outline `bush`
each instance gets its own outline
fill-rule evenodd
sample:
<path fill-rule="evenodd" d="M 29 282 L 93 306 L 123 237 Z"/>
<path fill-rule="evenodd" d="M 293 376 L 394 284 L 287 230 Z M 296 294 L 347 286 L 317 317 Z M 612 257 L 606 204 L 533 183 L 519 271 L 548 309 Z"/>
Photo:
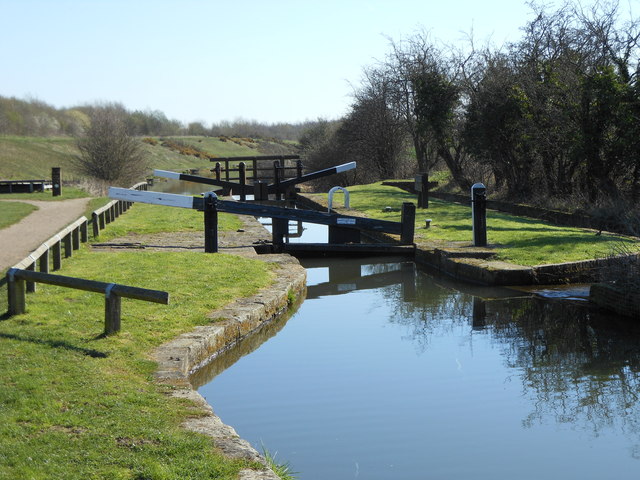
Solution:
<path fill-rule="evenodd" d="M 92 178 L 106 181 L 112 185 L 128 186 L 142 178 L 148 169 L 144 155 L 141 142 L 128 134 L 126 123 L 126 112 L 118 106 L 105 106 L 93 109 L 90 116 L 90 124 L 85 130 L 83 135 L 77 139 L 77 146 L 81 155 L 74 157 L 74 163 L 80 172 Z"/>

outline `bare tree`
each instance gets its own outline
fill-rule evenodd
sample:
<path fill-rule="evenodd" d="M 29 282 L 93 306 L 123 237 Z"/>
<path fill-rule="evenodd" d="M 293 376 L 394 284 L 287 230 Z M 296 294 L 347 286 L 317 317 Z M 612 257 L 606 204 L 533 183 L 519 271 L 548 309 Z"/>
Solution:
<path fill-rule="evenodd" d="M 85 130 L 83 135 L 77 139 L 77 146 L 81 154 L 76 156 L 74 163 L 80 172 L 94 178 L 108 182 L 113 185 L 126 185 L 134 182 L 142 177 L 148 171 L 141 142 L 127 132 L 126 111 L 120 105 L 107 105 L 93 108 L 90 115 L 90 124 Z"/>

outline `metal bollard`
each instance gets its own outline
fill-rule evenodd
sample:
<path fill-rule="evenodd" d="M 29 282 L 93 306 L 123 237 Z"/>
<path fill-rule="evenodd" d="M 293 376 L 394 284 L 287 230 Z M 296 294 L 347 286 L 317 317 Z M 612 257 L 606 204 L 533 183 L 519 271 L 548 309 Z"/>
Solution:
<path fill-rule="evenodd" d="M 476 183 L 471 188 L 472 216 L 474 246 L 483 247 L 487 245 L 486 218 L 486 187 L 481 183 Z"/>

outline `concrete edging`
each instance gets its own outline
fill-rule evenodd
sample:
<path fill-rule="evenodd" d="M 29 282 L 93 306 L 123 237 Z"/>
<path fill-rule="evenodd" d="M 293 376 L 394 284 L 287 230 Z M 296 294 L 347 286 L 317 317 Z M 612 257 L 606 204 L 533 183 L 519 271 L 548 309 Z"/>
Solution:
<path fill-rule="evenodd" d="M 264 471 L 243 470 L 240 474 L 239 480 L 276 480 L 280 478 L 268 468 L 264 459 L 248 442 L 240 437 L 232 427 L 223 423 L 203 397 L 193 389 L 189 380 L 190 375 L 222 353 L 235 345 L 244 338 L 287 311 L 293 298 L 303 298 L 306 293 L 306 271 L 295 258 L 288 255 L 262 255 L 259 259 L 278 264 L 275 282 L 251 297 L 236 300 L 222 309 L 212 312 L 207 316 L 213 321 L 221 319 L 210 325 L 197 327 L 192 331 L 181 335 L 156 349 L 152 355 L 153 359 L 159 363 L 154 378 L 156 382 L 174 387 L 171 394 L 177 398 L 188 398 L 201 408 L 205 415 L 187 420 L 183 426 L 189 430 L 207 435 L 212 438 L 216 447 L 229 457 L 258 462 L 266 466 Z"/>

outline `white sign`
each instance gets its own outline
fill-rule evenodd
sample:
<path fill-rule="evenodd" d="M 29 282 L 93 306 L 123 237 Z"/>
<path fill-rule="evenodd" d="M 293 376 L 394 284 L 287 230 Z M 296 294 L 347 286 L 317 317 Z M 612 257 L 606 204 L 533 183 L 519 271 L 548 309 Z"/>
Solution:
<path fill-rule="evenodd" d="M 125 201 L 161 205 L 193 209 L 193 205 L 194 197 L 184 195 L 146 191 L 141 191 L 115 187 L 110 186 L 108 196 L 113 199 Z"/>
<path fill-rule="evenodd" d="M 337 220 L 337 224 L 340 225 L 356 225 L 356 219 L 352 218 L 338 218 Z"/>

